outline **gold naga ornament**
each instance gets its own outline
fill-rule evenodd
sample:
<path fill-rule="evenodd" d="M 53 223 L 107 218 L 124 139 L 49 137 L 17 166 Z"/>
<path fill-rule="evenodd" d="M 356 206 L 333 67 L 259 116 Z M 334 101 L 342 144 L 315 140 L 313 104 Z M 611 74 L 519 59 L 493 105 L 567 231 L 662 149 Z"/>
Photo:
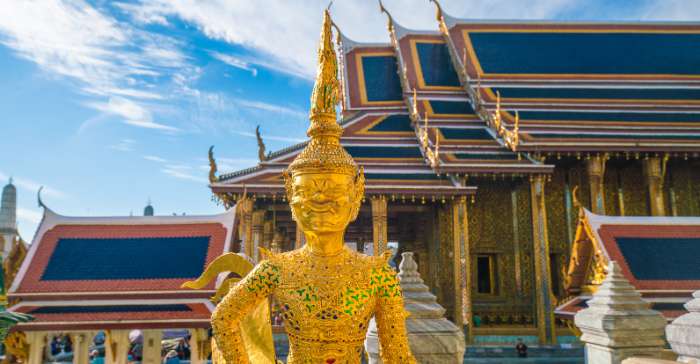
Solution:
<path fill-rule="evenodd" d="M 408 314 L 404 309 L 402 291 L 396 272 L 387 263 L 391 252 L 376 257 L 368 256 L 349 249 L 344 243 L 344 233 L 348 224 L 357 217 L 364 192 L 364 174 L 338 141 L 344 130 L 337 123 L 335 105 L 339 103 L 338 65 L 332 41 L 330 16 L 326 10 L 319 47 L 318 72 L 311 100 L 310 127 L 307 134 L 312 140 L 284 173 L 285 183 L 294 218 L 305 235 L 307 244 L 299 250 L 278 254 L 261 249 L 263 260 L 245 277 L 233 284 L 212 315 L 212 324 L 216 346 L 226 364 L 269 363 L 269 357 L 258 355 L 259 348 L 269 344 L 269 336 L 253 338 L 247 336 L 252 326 L 269 327 L 269 317 L 259 317 L 254 324 L 245 321 L 272 293 L 280 303 L 284 324 L 290 343 L 289 364 L 359 364 L 370 319 L 374 316 L 378 329 L 382 361 L 392 364 L 415 364 L 416 360 L 409 350 L 405 324 Z"/>

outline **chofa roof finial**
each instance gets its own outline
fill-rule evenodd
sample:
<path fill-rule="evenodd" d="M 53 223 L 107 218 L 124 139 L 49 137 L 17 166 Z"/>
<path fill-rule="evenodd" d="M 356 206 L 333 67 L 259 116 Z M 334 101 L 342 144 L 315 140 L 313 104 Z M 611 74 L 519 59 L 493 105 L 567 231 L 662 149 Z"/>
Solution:
<path fill-rule="evenodd" d="M 215 175 L 217 171 L 217 168 L 215 160 L 213 156 L 213 150 L 214 146 L 211 146 L 208 153 L 210 165 L 209 178 L 210 183 L 218 182 L 218 178 Z"/>
<path fill-rule="evenodd" d="M 439 22 L 440 21 L 442 20 L 442 13 L 440 5 L 437 1 L 438 0 L 429 0 L 429 2 L 433 2 L 435 3 L 437 7 L 437 11 L 436 18 Z"/>
<path fill-rule="evenodd" d="M 388 23 L 387 28 L 388 30 L 392 30 L 393 26 L 393 23 L 391 15 L 388 12 L 383 6 L 381 0 L 379 0 L 379 4 L 381 12 L 386 13 L 388 17 Z"/>

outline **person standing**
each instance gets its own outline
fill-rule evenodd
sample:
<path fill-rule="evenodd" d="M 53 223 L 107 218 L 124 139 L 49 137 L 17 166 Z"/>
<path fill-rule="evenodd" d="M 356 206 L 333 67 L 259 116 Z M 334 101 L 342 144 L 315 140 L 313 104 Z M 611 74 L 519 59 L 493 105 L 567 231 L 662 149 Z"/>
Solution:
<path fill-rule="evenodd" d="M 274 324 L 276 326 L 281 326 L 283 324 L 282 313 L 278 313 L 275 317 Z"/>
<path fill-rule="evenodd" d="M 180 360 L 178 356 L 178 353 L 174 350 L 170 350 L 167 354 L 164 359 L 163 363 L 166 364 L 180 364 Z"/>
<path fill-rule="evenodd" d="M 142 343 L 138 343 L 134 346 L 133 350 L 135 354 L 135 360 L 137 361 L 141 361 L 142 359 L 143 344 Z"/>
<path fill-rule="evenodd" d="M 519 338 L 517 341 L 518 343 L 516 347 L 516 353 L 517 351 L 519 357 L 524 358 L 526 358 L 528 353 L 528 347 L 521 341 L 523 340 Z"/>
<path fill-rule="evenodd" d="M 91 353 L 90 357 L 92 358 L 91 364 L 104 364 L 104 358 L 100 356 L 99 357 L 99 353 L 97 350 L 93 350 Z"/>
<path fill-rule="evenodd" d="M 57 355 L 61 353 L 61 348 L 59 342 L 58 337 L 54 337 L 53 340 L 53 342 L 51 344 L 51 355 L 53 356 Z"/>
<path fill-rule="evenodd" d="M 66 334 L 65 337 L 64 348 L 64 352 L 68 353 L 73 351 L 73 343 L 71 338 L 70 335 Z"/>

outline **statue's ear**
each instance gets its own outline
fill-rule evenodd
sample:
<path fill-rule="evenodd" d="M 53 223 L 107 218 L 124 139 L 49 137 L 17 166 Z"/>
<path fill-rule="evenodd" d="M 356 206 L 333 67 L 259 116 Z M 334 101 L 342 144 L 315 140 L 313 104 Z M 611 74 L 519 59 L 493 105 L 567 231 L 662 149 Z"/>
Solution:
<path fill-rule="evenodd" d="M 356 178 L 354 185 L 355 194 L 354 199 L 354 207 L 352 216 L 350 222 L 354 221 L 358 216 L 363 197 L 365 187 L 364 168 L 360 166 L 360 170 Z"/>
<path fill-rule="evenodd" d="M 292 179 L 289 175 L 287 171 L 283 168 L 283 179 L 284 177 L 286 191 L 289 202 L 291 203 L 292 197 Z"/>

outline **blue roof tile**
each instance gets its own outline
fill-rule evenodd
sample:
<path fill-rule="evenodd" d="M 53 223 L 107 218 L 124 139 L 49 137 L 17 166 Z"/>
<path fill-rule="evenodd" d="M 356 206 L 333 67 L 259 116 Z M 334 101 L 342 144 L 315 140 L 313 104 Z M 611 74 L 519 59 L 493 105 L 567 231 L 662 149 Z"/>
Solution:
<path fill-rule="evenodd" d="M 656 134 L 646 134 L 642 135 L 636 134 L 604 134 L 582 133 L 527 133 L 528 136 L 538 139 L 611 139 L 634 140 L 640 139 L 641 140 L 645 139 L 654 140 L 700 140 L 700 135 L 676 134 L 672 135 Z"/>
<path fill-rule="evenodd" d="M 398 74 L 398 68 L 395 56 L 364 56 L 362 59 L 362 65 L 367 98 L 368 102 L 397 101 L 403 101 L 403 93 Z"/>
<path fill-rule="evenodd" d="M 680 123 L 696 123 L 700 122 L 700 113 L 683 113 L 633 112 L 580 112 L 558 111 L 523 111 L 519 113 L 521 121 L 532 120 L 557 121 L 586 121 L 609 122 L 657 122 Z"/>
<path fill-rule="evenodd" d="M 487 130 L 483 128 L 439 128 L 440 131 L 444 138 L 448 140 L 495 140 L 491 134 Z"/>
<path fill-rule="evenodd" d="M 589 301 L 587 300 L 583 300 L 578 302 L 573 305 L 575 307 L 585 307 L 585 308 L 589 307 L 587 302 Z"/>
<path fill-rule="evenodd" d="M 684 306 L 684 303 L 666 302 L 654 302 L 651 308 L 654 310 L 681 311 L 687 311 Z"/>
<path fill-rule="evenodd" d="M 88 306 L 46 306 L 37 308 L 30 311 L 29 314 L 70 314 L 93 313 L 132 312 L 190 312 L 194 310 L 185 304 L 160 304 L 158 305 L 110 305 Z"/>
<path fill-rule="evenodd" d="M 644 238 L 614 237 L 616 242 L 634 278 L 638 280 L 698 280 L 700 276 L 700 260 L 696 258 L 700 255 L 700 238 Z M 659 259 L 662 254 L 663 258 Z"/>
<path fill-rule="evenodd" d="M 449 51 L 445 43 L 432 43 L 416 42 L 416 49 L 418 56 L 421 70 L 424 80 L 426 86 L 435 86 L 460 87 L 460 82 L 457 74 L 451 62 Z"/>
<path fill-rule="evenodd" d="M 466 101 L 454 101 L 434 100 L 430 100 L 429 102 L 434 114 L 438 115 L 442 114 L 463 115 L 475 115 L 475 112 L 470 102 Z"/>
<path fill-rule="evenodd" d="M 700 75 L 700 34 L 625 33 L 549 32 L 471 32 L 469 36 L 480 64 L 485 73 L 506 74 L 565 74 L 646 75 Z"/>
<path fill-rule="evenodd" d="M 700 100 L 700 88 L 646 88 L 622 89 L 616 88 L 612 89 L 590 88 L 528 88 L 504 87 L 494 88 L 490 88 L 494 94 L 498 91 L 502 98 L 545 99 L 602 99 L 611 100 L 615 99 L 624 100 L 690 100 L 695 101 Z"/>
<path fill-rule="evenodd" d="M 40 281 L 105 280 L 197 278 L 202 274 L 205 266 L 210 240 L 209 236 L 192 237 L 144 238 L 83 239 L 67 238 L 60 238 L 57 243 Z"/>
<path fill-rule="evenodd" d="M 368 132 L 411 132 L 415 131 L 411 127 L 411 120 L 409 116 L 410 115 L 400 114 L 390 115 L 368 130 Z"/>
<path fill-rule="evenodd" d="M 417 158 L 424 159 L 418 147 L 395 147 L 353 146 L 345 146 L 344 149 L 354 158 L 379 158 L 377 159 L 386 158 Z"/>

